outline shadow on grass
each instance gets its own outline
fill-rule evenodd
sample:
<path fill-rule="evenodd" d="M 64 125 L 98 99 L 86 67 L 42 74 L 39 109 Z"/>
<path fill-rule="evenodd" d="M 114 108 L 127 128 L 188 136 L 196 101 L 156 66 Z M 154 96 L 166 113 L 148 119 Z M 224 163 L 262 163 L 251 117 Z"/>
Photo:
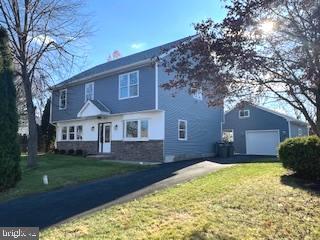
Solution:
<path fill-rule="evenodd" d="M 298 188 L 306 191 L 310 193 L 315 194 L 320 196 L 320 181 L 315 181 L 303 179 L 296 174 L 292 174 L 290 175 L 285 175 L 281 176 L 281 183 L 292 187 L 294 188 Z"/>
<path fill-rule="evenodd" d="M 218 158 L 214 158 L 208 159 L 211 161 L 222 164 L 232 164 L 251 163 L 270 163 L 279 162 L 279 160 L 274 156 L 255 155 L 235 155 L 232 157 L 226 158 L 222 158 L 216 157 Z"/>

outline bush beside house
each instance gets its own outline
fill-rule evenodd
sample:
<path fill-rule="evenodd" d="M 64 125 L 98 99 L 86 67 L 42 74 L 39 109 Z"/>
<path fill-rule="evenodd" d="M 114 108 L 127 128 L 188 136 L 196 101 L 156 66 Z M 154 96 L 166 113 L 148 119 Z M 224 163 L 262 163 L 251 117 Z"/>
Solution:
<path fill-rule="evenodd" d="M 282 162 L 284 167 L 291 170 L 295 172 L 300 176 L 307 179 L 320 180 L 320 138 L 316 136 L 309 136 L 307 137 L 301 137 L 288 139 L 281 143 L 279 149 L 279 157 Z"/>
<path fill-rule="evenodd" d="M 0 114 L 0 164 L 0 192 L 14 186 L 21 178 L 21 171 L 19 163 L 20 161 L 20 151 L 17 137 L 18 127 L 18 117 L 16 109 L 16 93 L 13 78 L 12 62 L 8 45 L 8 37 L 5 29 L 0 27 Z"/>

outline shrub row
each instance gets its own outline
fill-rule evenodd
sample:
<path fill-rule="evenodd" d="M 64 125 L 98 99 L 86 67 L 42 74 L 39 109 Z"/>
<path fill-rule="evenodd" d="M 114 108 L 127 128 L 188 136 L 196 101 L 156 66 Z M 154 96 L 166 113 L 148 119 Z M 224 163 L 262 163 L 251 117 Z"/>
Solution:
<path fill-rule="evenodd" d="M 282 162 L 284 167 L 293 171 L 299 176 L 308 179 L 316 180 L 320 180 L 320 138 L 316 136 L 310 136 L 306 137 L 302 137 L 292 138 L 286 140 L 280 144 L 279 151 L 279 157 Z"/>
<path fill-rule="evenodd" d="M 81 149 L 73 150 L 75 149 L 69 149 L 68 151 L 61 149 L 62 150 L 56 149 L 54 149 L 54 153 L 57 154 L 64 154 L 73 155 L 82 156 L 86 156 L 86 152 Z"/>

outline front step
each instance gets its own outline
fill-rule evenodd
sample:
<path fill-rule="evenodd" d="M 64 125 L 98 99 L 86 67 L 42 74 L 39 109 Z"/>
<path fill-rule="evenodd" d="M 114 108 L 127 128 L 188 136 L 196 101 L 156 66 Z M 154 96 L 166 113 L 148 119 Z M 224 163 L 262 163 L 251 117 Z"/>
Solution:
<path fill-rule="evenodd" d="M 114 155 L 110 153 L 106 153 L 108 154 L 102 154 L 92 155 L 88 155 L 87 157 L 88 159 L 101 160 L 110 160 L 114 159 Z"/>

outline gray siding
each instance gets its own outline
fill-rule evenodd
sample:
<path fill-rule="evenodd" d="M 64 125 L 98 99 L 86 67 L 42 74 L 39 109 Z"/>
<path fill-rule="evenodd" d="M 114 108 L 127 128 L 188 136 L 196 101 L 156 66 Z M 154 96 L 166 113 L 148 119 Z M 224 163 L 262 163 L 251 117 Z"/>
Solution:
<path fill-rule="evenodd" d="M 151 66 L 147 66 L 136 69 L 132 69 L 115 74 L 95 81 L 94 92 L 94 98 L 100 101 L 110 109 L 112 114 L 128 112 L 132 112 L 155 109 L 155 69 L 153 65 Z M 82 84 L 68 87 L 67 98 L 67 110 L 59 110 L 59 91 L 54 91 L 53 94 L 52 117 L 52 121 L 76 119 L 78 113 L 84 104 L 84 95 L 85 83 Z M 139 70 L 139 97 L 120 100 L 118 99 L 119 85 L 118 78 L 120 74 L 133 71 Z"/>
<path fill-rule="evenodd" d="M 299 136 L 298 131 L 299 127 L 301 129 L 302 133 L 301 137 L 302 136 L 307 136 L 308 134 L 308 127 L 304 125 L 293 122 L 290 122 L 291 136 L 292 137 L 297 137 Z"/>
<path fill-rule="evenodd" d="M 225 114 L 225 122 L 223 125 L 223 129 L 233 129 L 234 135 L 234 142 L 235 152 L 244 154 L 246 153 L 245 132 L 247 130 L 268 130 L 279 129 L 280 133 L 280 140 L 282 141 L 288 137 L 289 137 L 289 133 L 288 124 L 287 120 L 282 117 L 255 107 L 248 104 L 244 109 L 250 109 L 250 117 L 241 119 L 239 117 L 239 109 L 234 109 L 229 112 Z"/>
<path fill-rule="evenodd" d="M 172 98 L 172 91 L 167 91 L 160 87 L 159 88 L 159 109 L 165 111 L 165 132 L 164 155 L 174 155 L 176 159 L 203 156 L 209 154 L 213 154 L 215 149 L 214 146 L 216 142 L 221 141 L 221 123 L 223 116 L 223 107 L 211 108 L 208 107 L 205 100 L 201 101 L 196 100 L 184 90 L 180 90 Z M 187 120 L 187 131 L 188 141 L 178 141 L 178 119 Z M 171 79 L 164 71 L 162 67 L 159 67 L 159 85 Z"/>

